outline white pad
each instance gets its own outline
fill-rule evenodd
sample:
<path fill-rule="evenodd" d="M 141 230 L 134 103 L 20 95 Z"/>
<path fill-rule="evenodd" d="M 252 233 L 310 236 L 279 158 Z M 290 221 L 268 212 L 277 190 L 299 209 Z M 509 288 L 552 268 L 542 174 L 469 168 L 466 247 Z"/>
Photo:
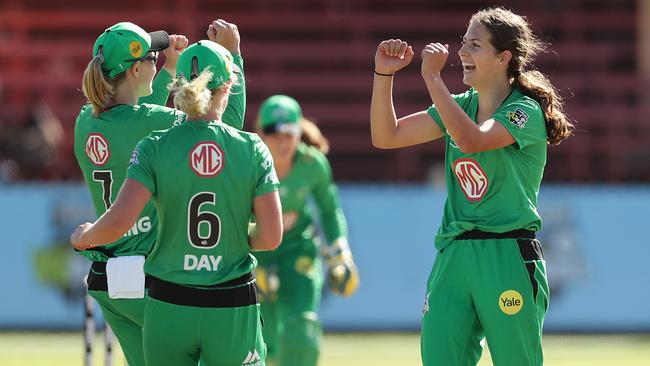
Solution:
<path fill-rule="evenodd" d="M 145 290 L 145 275 L 143 269 L 145 257 L 141 255 L 139 256 L 126 256 L 111 258 L 107 261 L 106 269 L 108 292 L 109 298 L 114 299 L 120 298 L 127 299 L 143 298 Z"/>

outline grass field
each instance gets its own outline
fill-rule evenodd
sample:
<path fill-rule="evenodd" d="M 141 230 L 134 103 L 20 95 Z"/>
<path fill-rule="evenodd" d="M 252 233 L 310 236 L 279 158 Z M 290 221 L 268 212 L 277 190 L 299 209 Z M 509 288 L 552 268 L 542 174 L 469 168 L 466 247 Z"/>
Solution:
<path fill-rule="evenodd" d="M 553 366 L 645 366 L 650 365 L 650 334 L 646 335 L 548 335 L 544 339 L 546 365 Z M 418 334 L 366 333 L 348 333 L 346 334 L 325 334 L 320 366 L 403 366 L 420 365 Z M 42 366 L 82 366 L 83 345 L 81 333 L 0 333 L 0 366 Z M 485 366 L 492 365 L 487 351 L 478 365 Z M 97 354 L 94 365 L 100 365 L 101 355 Z M 113 366 L 121 366 L 125 364 L 119 357 L 119 362 L 114 362 Z M 99 339 L 95 348 L 102 348 Z"/>

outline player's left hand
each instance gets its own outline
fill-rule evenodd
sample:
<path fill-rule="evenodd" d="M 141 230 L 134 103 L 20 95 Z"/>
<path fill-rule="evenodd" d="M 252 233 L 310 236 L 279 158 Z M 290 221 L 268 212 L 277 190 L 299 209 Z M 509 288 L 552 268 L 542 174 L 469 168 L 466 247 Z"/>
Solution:
<path fill-rule="evenodd" d="M 92 246 L 85 244 L 82 239 L 83 235 L 92 225 L 91 223 L 87 222 L 86 223 L 79 225 L 70 236 L 70 241 L 73 247 L 79 250 L 84 250 Z"/>
<path fill-rule="evenodd" d="M 439 75 L 446 63 L 449 53 L 447 44 L 435 43 L 428 43 L 422 51 L 422 59 L 421 72 L 423 77 Z"/>
<path fill-rule="evenodd" d="M 337 239 L 330 247 L 325 255 L 325 259 L 328 266 L 327 281 L 329 288 L 336 294 L 345 297 L 349 296 L 356 292 L 360 281 L 358 272 L 346 239 Z"/>
<path fill-rule="evenodd" d="M 188 44 L 188 39 L 182 35 L 169 35 L 169 47 L 162 52 L 165 54 L 165 63 L 164 67 L 174 76 L 175 74 L 177 61 L 181 53 L 187 48 Z"/>

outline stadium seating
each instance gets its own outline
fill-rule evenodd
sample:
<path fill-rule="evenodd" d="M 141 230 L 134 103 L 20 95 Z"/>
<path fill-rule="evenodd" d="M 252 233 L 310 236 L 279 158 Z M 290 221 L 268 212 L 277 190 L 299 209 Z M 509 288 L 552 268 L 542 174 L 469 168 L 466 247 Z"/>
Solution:
<path fill-rule="evenodd" d="M 150 30 L 164 28 L 170 32 L 186 34 L 193 41 L 203 37 L 209 19 L 220 17 L 238 24 L 242 35 L 242 49 L 246 62 L 248 94 L 247 128 L 252 128 L 256 110 L 263 98 L 276 93 L 290 94 L 301 102 L 306 116 L 314 118 L 332 143 L 332 163 L 337 180 L 360 181 L 421 181 L 430 177 L 433 167 L 443 161 L 443 145 L 436 143 L 395 151 L 380 151 L 371 146 L 368 121 L 374 51 L 378 42 L 385 38 L 400 38 L 410 41 L 418 51 L 429 41 L 450 43 L 451 56 L 444 76 L 453 92 L 463 91 L 460 67 L 456 54 L 469 17 L 484 2 L 473 0 L 437 1 L 399 0 L 356 1 L 340 0 L 211 1 L 201 0 L 139 2 L 138 8 L 130 1 L 116 0 L 99 5 L 80 0 L 11 0 L 0 5 L 0 79 L 3 123 L 19 119 L 37 102 L 46 101 L 64 123 L 67 138 L 56 167 L 47 176 L 51 179 L 77 179 L 81 174 L 72 155 L 72 134 L 75 116 L 84 100 L 80 89 L 82 73 L 89 59 L 94 38 L 106 27 L 121 20 L 133 21 Z M 566 98 L 568 111 L 577 124 L 576 136 L 550 151 L 546 181 L 595 182 L 641 181 L 650 179 L 650 153 L 642 141 L 650 139 L 650 128 L 642 116 L 641 84 L 636 73 L 636 29 L 635 0 L 623 0 L 616 2 L 574 0 L 534 1 L 505 1 L 515 11 L 527 15 L 536 32 L 552 43 L 552 52 L 540 55 L 536 66 L 549 75 Z M 398 115 L 424 110 L 430 103 L 416 60 L 396 77 L 395 101 Z"/>

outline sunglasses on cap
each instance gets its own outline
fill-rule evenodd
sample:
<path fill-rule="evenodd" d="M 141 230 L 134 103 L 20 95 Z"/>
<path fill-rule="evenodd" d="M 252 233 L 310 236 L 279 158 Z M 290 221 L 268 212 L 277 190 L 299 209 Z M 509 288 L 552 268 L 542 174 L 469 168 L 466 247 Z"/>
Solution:
<path fill-rule="evenodd" d="M 130 62 L 145 61 L 149 60 L 154 62 L 155 63 L 157 62 L 158 58 L 158 52 L 152 52 L 154 53 L 149 53 L 146 55 L 140 58 L 130 59 L 124 60 L 124 62 Z"/>
<path fill-rule="evenodd" d="M 295 123 L 279 123 L 264 127 L 262 130 L 264 134 L 269 135 L 281 133 L 288 134 L 294 136 L 299 136 L 302 134 L 302 130 L 299 124 Z"/>

